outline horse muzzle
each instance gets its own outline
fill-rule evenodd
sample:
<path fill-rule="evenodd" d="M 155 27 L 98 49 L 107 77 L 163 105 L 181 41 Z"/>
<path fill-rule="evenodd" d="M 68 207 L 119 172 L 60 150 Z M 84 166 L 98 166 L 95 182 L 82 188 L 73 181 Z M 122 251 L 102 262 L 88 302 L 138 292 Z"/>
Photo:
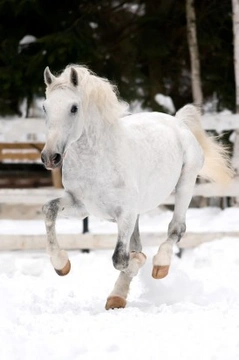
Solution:
<path fill-rule="evenodd" d="M 52 170 L 61 167 L 63 160 L 63 155 L 59 154 L 61 153 L 56 153 L 50 154 L 47 152 L 46 152 L 43 150 L 41 154 L 41 160 L 44 165 L 47 168 L 45 169 Z"/>

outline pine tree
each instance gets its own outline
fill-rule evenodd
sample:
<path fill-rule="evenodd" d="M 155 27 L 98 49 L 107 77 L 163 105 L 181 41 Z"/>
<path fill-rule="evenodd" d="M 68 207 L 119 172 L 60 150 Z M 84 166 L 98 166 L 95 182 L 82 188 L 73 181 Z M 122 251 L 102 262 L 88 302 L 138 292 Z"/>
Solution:
<path fill-rule="evenodd" d="M 56 7 L 53 2 L 46 0 L 0 0 L 0 81 L 1 85 L 0 102 L 0 114 L 19 113 L 19 104 L 24 97 L 30 104 L 34 96 L 44 96 L 43 70 L 48 65 L 53 72 L 58 72 L 70 63 L 86 64 L 99 75 L 107 77 L 118 85 L 120 94 L 126 101 L 139 100 L 146 107 L 156 110 L 162 110 L 155 101 L 155 94 L 160 93 L 170 96 L 177 108 L 192 100 L 190 77 L 190 60 L 187 41 L 187 34 L 185 2 L 174 0 L 135 0 L 131 1 L 93 0 L 75 0 L 69 1 L 59 0 Z M 234 107 L 234 86 L 231 5 L 227 0 L 195 0 L 195 9 L 197 16 L 198 41 L 200 53 L 202 87 L 205 99 L 210 98 L 215 92 L 218 99 L 218 109 Z M 36 41 L 23 46 L 18 45 L 25 35 L 33 35 Z"/>

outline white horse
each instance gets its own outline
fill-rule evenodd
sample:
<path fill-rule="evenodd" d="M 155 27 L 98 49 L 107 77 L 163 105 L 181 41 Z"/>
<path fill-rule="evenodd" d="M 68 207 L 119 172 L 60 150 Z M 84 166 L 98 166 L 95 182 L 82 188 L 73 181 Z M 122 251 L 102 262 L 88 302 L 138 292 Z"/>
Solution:
<path fill-rule="evenodd" d="M 56 238 L 55 225 L 57 214 L 67 208 L 74 207 L 82 220 L 89 215 L 118 222 L 118 236 L 112 259 L 114 267 L 121 272 L 106 303 L 106 309 L 125 307 L 130 283 L 146 260 L 146 256 L 141 252 L 142 248 L 139 233 L 139 215 L 159 206 L 175 189 L 175 205 L 173 217 L 168 227 L 168 237 L 161 245 L 153 259 L 153 267 L 152 276 L 156 279 L 161 279 L 167 275 L 171 261 L 173 245 L 179 241 L 186 231 L 185 218 L 186 212 L 191 200 L 196 179 L 198 175 L 215 182 L 225 183 L 233 176 L 225 148 L 205 133 L 200 124 L 200 119 L 197 109 L 192 105 L 186 105 L 173 116 L 157 112 L 126 115 L 127 105 L 118 99 L 115 88 L 108 80 L 98 77 L 85 67 L 76 65 L 70 65 L 58 76 L 54 76 L 47 67 L 43 73 L 46 86 L 46 99 L 43 106 L 46 116 L 47 139 L 42 154 L 42 161 L 47 169 L 53 169 L 62 166 L 63 183 L 65 191 L 63 197 L 51 201 L 43 206 L 47 236 L 47 249 L 56 272 L 60 275 L 66 275 L 70 270 L 70 264 L 67 253 L 60 248 Z"/>

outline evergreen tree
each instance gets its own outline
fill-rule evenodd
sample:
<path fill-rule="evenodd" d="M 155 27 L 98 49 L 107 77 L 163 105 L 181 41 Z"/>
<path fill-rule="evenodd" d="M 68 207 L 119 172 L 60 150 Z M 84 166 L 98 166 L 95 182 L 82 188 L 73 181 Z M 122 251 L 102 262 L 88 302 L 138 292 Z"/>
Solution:
<path fill-rule="evenodd" d="M 155 101 L 155 94 L 160 93 L 171 96 L 177 108 L 192 100 L 190 73 L 190 61 L 187 40 L 185 2 L 174 0 L 135 0 L 131 1 L 93 0 L 59 0 L 56 5 L 48 0 L 0 0 L 0 81 L 1 85 L 0 104 L 0 114 L 19 113 L 19 104 L 23 98 L 27 98 L 30 104 L 33 96 L 44 95 L 43 70 L 48 65 L 53 72 L 62 70 L 69 63 L 86 64 L 99 75 L 107 77 L 118 85 L 121 96 L 128 101 L 141 100 L 145 106 L 155 110 L 162 110 Z M 195 0 L 195 8 L 197 16 L 197 31 L 203 92 L 206 99 L 216 93 L 219 101 L 218 105 L 219 109 L 224 107 L 233 108 L 235 103 L 233 62 L 231 4 L 229 0 Z M 20 42 L 27 35 L 35 36 L 36 41 L 21 45 Z"/>

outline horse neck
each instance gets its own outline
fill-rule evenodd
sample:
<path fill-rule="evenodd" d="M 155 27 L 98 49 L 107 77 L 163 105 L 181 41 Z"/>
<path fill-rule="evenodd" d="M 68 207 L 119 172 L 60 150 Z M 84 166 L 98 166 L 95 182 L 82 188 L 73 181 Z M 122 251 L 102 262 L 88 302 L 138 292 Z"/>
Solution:
<path fill-rule="evenodd" d="M 119 124 L 119 120 L 117 118 L 114 122 L 110 123 L 101 117 L 98 111 L 93 111 L 89 115 L 85 121 L 84 134 L 88 144 L 91 148 L 94 147 L 110 146 L 114 147 L 117 146 L 117 143 L 120 136 L 121 128 Z"/>

